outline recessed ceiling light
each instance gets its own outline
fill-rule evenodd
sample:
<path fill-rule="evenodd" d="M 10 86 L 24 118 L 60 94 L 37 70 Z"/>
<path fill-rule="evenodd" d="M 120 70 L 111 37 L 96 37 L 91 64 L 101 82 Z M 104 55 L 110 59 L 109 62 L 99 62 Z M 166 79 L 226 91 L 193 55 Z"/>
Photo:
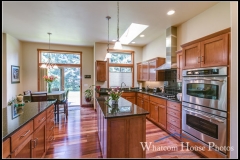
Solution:
<path fill-rule="evenodd" d="M 136 42 L 130 42 L 134 44 Z"/>
<path fill-rule="evenodd" d="M 115 42 L 117 40 L 111 40 Z"/>
<path fill-rule="evenodd" d="M 174 10 L 170 10 L 170 12 L 169 10 L 167 14 L 170 15 L 174 14 L 176 12 Z"/>
<path fill-rule="evenodd" d="M 140 35 L 140 37 L 145 37 L 145 35 Z"/>
<path fill-rule="evenodd" d="M 132 23 L 131 24 L 121 37 L 120 39 L 119 39 L 122 44 L 128 44 L 141 33 L 149 26 L 147 25 Z"/>

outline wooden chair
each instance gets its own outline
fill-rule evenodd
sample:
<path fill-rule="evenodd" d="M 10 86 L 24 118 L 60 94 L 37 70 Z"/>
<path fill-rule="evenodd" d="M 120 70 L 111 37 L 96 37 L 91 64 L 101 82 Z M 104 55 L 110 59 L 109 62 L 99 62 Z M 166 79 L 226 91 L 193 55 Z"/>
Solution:
<path fill-rule="evenodd" d="M 32 91 L 27 90 L 29 91 L 23 91 L 24 95 L 28 95 L 29 94 L 30 96 L 31 92 Z"/>
<path fill-rule="evenodd" d="M 45 92 L 41 92 L 43 93 L 30 93 L 31 95 L 31 102 L 38 102 L 43 101 L 47 101 L 47 93 Z"/>
<path fill-rule="evenodd" d="M 67 120 L 68 114 L 68 98 L 69 88 L 66 92 L 65 97 L 65 99 L 60 101 L 57 101 L 56 106 L 57 106 L 56 109 L 57 107 L 57 112 L 58 116 L 57 121 L 59 121 L 59 113 L 60 113 L 64 113 Z M 63 105 L 64 107 L 63 106 L 63 111 L 61 112 L 60 111 L 59 105 Z"/>

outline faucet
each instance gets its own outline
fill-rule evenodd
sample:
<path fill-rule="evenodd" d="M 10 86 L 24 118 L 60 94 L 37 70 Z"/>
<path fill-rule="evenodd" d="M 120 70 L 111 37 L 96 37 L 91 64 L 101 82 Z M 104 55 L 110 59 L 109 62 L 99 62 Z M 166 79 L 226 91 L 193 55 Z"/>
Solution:
<path fill-rule="evenodd" d="M 123 82 L 121 83 L 121 87 L 122 89 L 122 84 L 126 85 L 125 86 L 127 85 Z"/>

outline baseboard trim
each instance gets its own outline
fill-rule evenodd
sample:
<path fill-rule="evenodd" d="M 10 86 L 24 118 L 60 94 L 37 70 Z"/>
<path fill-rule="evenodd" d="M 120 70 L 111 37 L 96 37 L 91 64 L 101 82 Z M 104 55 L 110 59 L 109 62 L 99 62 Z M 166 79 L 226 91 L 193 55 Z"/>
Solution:
<path fill-rule="evenodd" d="M 93 104 L 84 104 L 80 107 L 93 107 Z"/>

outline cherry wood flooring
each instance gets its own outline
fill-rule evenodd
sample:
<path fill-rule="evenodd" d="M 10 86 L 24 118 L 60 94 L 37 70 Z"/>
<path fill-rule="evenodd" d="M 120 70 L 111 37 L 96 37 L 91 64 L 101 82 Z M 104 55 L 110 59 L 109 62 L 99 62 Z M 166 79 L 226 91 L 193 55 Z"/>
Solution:
<path fill-rule="evenodd" d="M 60 115 L 59 123 L 56 123 L 54 129 L 55 139 L 53 143 L 46 153 L 45 158 L 66 158 L 70 159 L 77 158 L 102 158 L 97 134 L 96 111 L 91 107 L 69 107 L 68 119 L 66 121 L 64 114 Z M 146 123 L 146 139 L 148 144 L 152 142 L 150 149 L 146 151 L 146 158 L 200 158 L 200 156 L 190 151 L 185 150 L 187 149 L 182 150 L 181 143 L 172 137 L 165 138 L 165 139 L 157 142 L 153 142 L 159 139 L 169 135 L 164 131 L 158 127 L 153 124 L 152 122 L 147 120 Z"/>

